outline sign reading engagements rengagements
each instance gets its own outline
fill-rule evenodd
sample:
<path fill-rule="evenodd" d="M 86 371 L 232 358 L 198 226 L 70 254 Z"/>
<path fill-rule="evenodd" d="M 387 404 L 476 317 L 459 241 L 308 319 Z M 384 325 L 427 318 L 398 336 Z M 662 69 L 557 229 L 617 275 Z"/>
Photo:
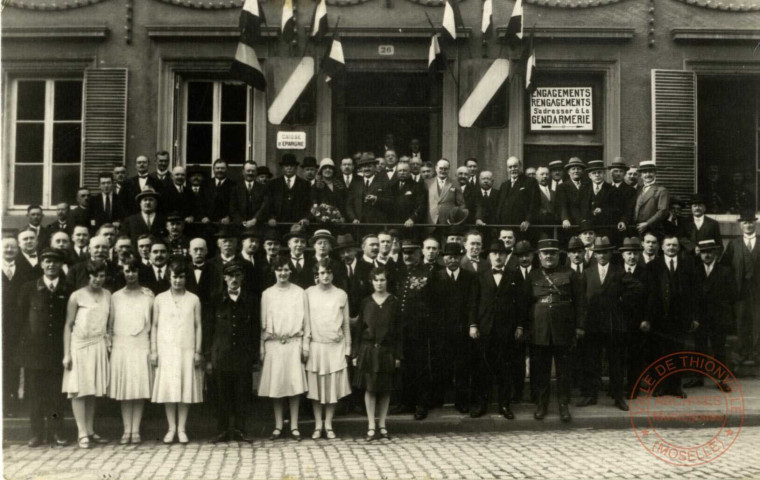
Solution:
<path fill-rule="evenodd" d="M 306 132 L 278 131 L 276 139 L 276 145 L 277 149 L 286 150 L 294 149 L 297 150 L 304 150 L 306 147 Z"/>
<path fill-rule="evenodd" d="M 593 131 L 593 87 L 540 87 L 530 96 L 530 131 L 535 132 L 544 132 Z"/>

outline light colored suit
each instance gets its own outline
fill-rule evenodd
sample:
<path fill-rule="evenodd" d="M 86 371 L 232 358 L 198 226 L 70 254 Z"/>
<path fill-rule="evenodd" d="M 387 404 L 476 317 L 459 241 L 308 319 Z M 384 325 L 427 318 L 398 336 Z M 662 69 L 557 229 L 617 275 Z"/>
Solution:
<path fill-rule="evenodd" d="M 432 224 L 448 224 L 450 219 L 459 218 L 466 218 L 468 211 L 465 205 L 463 193 L 459 187 L 455 185 L 447 178 L 440 192 L 438 190 L 438 179 L 436 177 L 426 180 L 426 189 L 428 193 L 428 212 L 426 222 Z"/>
<path fill-rule="evenodd" d="M 634 212 L 634 224 L 647 223 L 649 229 L 660 230 L 660 224 L 669 216 L 669 194 L 668 189 L 656 183 L 645 191 L 644 186 L 638 186 Z"/>

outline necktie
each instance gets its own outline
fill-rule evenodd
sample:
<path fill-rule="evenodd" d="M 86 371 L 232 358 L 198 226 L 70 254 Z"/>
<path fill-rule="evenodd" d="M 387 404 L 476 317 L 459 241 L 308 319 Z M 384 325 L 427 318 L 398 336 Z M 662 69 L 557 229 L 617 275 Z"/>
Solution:
<path fill-rule="evenodd" d="M 442 185 L 440 181 L 437 181 L 437 191 L 440 196 L 442 189 Z"/>
<path fill-rule="evenodd" d="M 353 269 L 351 265 L 349 265 L 351 264 L 347 265 L 348 269 L 348 276 L 349 280 L 352 279 L 353 275 Z"/>
<path fill-rule="evenodd" d="M 48 286 L 49 291 L 52 292 L 55 290 L 55 285 L 51 282 Z"/>
<path fill-rule="evenodd" d="M 348 186 L 350 185 L 350 181 L 349 176 L 345 175 L 347 176 L 344 176 L 344 182 L 346 186 Z"/>
<path fill-rule="evenodd" d="M 503 273 L 503 269 L 492 269 L 492 274 L 495 275 L 502 275 Z"/>
<path fill-rule="evenodd" d="M 400 189 L 403 189 L 404 185 L 404 182 L 402 181 L 400 181 L 399 184 Z"/>
<path fill-rule="evenodd" d="M 523 278 L 526 279 L 527 279 L 527 269 L 523 268 L 522 267 Z"/>
<path fill-rule="evenodd" d="M 600 270 L 600 279 L 601 283 L 605 283 L 604 282 L 606 275 L 606 270 L 602 270 L 601 272 Z"/>
<path fill-rule="evenodd" d="M 221 181 L 220 180 L 216 180 L 216 185 L 217 189 L 221 184 Z"/>
<path fill-rule="evenodd" d="M 252 188 L 252 182 L 246 182 L 246 187 L 250 195 Z"/>
<path fill-rule="evenodd" d="M 594 194 L 597 195 L 599 193 L 600 189 L 601 188 L 599 184 L 595 184 L 594 187 Z"/>
<path fill-rule="evenodd" d="M 297 258 L 293 258 L 293 262 L 295 266 L 297 271 L 300 272 L 302 267 L 301 266 L 301 259 Z"/>
<path fill-rule="evenodd" d="M 369 188 L 370 182 L 369 184 L 369 179 L 367 178 L 366 177 L 364 181 L 365 187 L 365 189 Z"/>
<path fill-rule="evenodd" d="M 152 225 L 152 221 L 151 216 L 152 215 L 148 214 L 146 216 L 146 222 L 148 229 L 151 229 Z"/>
<path fill-rule="evenodd" d="M 109 219 L 111 216 L 111 197 L 110 195 L 106 195 L 105 207 L 106 215 Z"/>
<path fill-rule="evenodd" d="M 9 280 L 12 280 L 15 272 L 15 267 L 12 265 L 6 266 L 5 273 Z"/>
<path fill-rule="evenodd" d="M 181 184 L 178 188 L 180 194 L 184 193 L 183 192 L 184 187 Z"/>
<path fill-rule="evenodd" d="M 752 238 L 747 238 L 746 241 L 746 245 L 747 249 L 751 252 L 753 249 L 753 245 Z"/>
<path fill-rule="evenodd" d="M 674 259 L 670 259 L 669 263 L 670 273 L 675 273 L 675 264 Z"/>

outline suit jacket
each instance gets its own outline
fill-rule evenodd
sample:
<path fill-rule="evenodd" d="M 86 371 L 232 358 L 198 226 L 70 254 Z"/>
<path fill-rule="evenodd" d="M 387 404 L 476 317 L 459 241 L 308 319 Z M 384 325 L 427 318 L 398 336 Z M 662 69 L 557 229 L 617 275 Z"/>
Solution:
<path fill-rule="evenodd" d="M 229 208 L 233 223 L 241 223 L 255 218 L 258 225 L 265 221 L 268 205 L 267 187 L 254 181 L 250 193 L 248 190 L 245 181 L 241 181 L 233 189 L 231 193 L 231 200 Z"/>
<path fill-rule="evenodd" d="M 619 186 L 615 187 L 614 183 L 612 186 L 618 190 L 621 202 L 622 212 L 625 217 L 626 225 L 632 225 L 637 193 L 637 189 L 622 181 Z"/>
<path fill-rule="evenodd" d="M 665 256 L 657 258 L 648 265 L 650 277 L 650 286 L 652 294 L 652 301 L 650 305 L 650 315 L 653 330 L 667 337 L 680 338 L 686 334 L 692 320 L 696 318 L 697 301 L 695 288 L 697 280 L 693 262 L 686 257 L 679 257 L 673 282 L 670 281 L 670 275 Z"/>
<path fill-rule="evenodd" d="M 351 222 L 358 220 L 362 223 L 383 223 L 388 221 L 388 211 L 391 205 L 392 200 L 386 187 L 388 186 L 387 176 L 375 174 L 369 187 L 366 189 L 363 177 L 354 177 L 352 183 L 349 187 L 346 205 L 346 212 L 348 221 Z M 377 197 L 374 203 L 365 202 L 366 195 L 373 195 Z"/>
<path fill-rule="evenodd" d="M 78 263 L 89 260 L 89 255 L 88 251 L 85 251 L 80 254 L 77 251 L 74 246 L 71 246 L 69 250 L 68 256 L 74 263 Z"/>
<path fill-rule="evenodd" d="M 193 199 L 193 195 L 191 189 L 188 185 L 183 186 L 181 194 L 176 185 L 172 182 L 165 186 L 160 202 L 164 206 L 163 210 L 166 214 L 176 212 L 184 219 L 192 215 Z"/>
<path fill-rule="evenodd" d="M 456 281 L 451 278 L 447 269 L 434 272 L 431 277 L 431 297 L 432 301 L 431 310 L 432 317 L 436 324 L 436 331 L 440 330 L 441 335 L 453 335 L 462 341 L 467 339 L 469 324 L 470 304 L 473 290 L 477 281 L 477 275 L 473 272 L 460 267 Z"/>
<path fill-rule="evenodd" d="M 487 197 L 484 196 L 481 188 L 475 189 L 477 209 L 475 218 L 480 220 L 487 224 L 495 223 L 497 206 L 498 206 L 499 190 L 495 188 L 491 189 Z"/>
<path fill-rule="evenodd" d="M 119 193 L 124 195 L 122 206 L 125 208 L 124 216 L 128 216 L 139 212 L 140 208 L 138 203 L 135 198 L 142 190 L 139 183 L 139 176 L 134 176 L 124 181 L 122 186 L 123 191 Z M 163 191 L 165 184 L 152 175 L 148 175 L 146 181 L 146 187 L 150 187 L 163 196 Z M 161 198 L 159 201 L 159 206 L 162 206 Z"/>
<path fill-rule="evenodd" d="M 635 282 L 623 282 L 624 270 L 618 265 L 608 264 L 605 278 L 602 284 L 598 265 L 583 271 L 582 275 L 584 282 L 586 306 L 586 314 L 582 320 L 580 327 L 588 332 L 600 333 L 621 337 L 627 330 L 629 322 L 623 314 L 622 299 L 627 293 L 627 288 L 634 288 Z M 643 291 L 643 285 L 639 285 L 639 296 Z"/>
<path fill-rule="evenodd" d="M 694 221 L 694 217 L 691 216 L 680 221 L 682 235 L 680 241 L 683 248 L 688 251 L 694 251 L 694 249 L 700 241 L 713 239 L 717 245 L 722 245 L 722 236 L 720 230 L 720 224 L 715 220 L 706 216 L 703 217 L 703 223 L 700 229 L 697 229 Z"/>
<path fill-rule="evenodd" d="M 94 231 L 94 227 L 92 215 L 92 208 L 83 209 L 78 206 L 73 206 L 69 212 L 68 217 L 68 222 L 73 226 L 87 226 L 91 233 Z"/>
<path fill-rule="evenodd" d="M 580 196 L 580 202 L 581 218 L 586 220 L 593 225 L 615 225 L 619 222 L 627 220 L 623 212 L 622 199 L 618 189 L 605 182 L 602 183 L 599 193 L 595 195 L 593 189 L 593 183 L 589 182 L 581 189 Z M 598 215 L 594 215 L 594 210 L 598 208 L 602 211 Z"/>
<path fill-rule="evenodd" d="M 297 270 L 292 257 L 289 262 L 291 271 L 290 282 L 299 286 L 305 290 L 310 287 L 315 285 L 315 275 L 313 269 L 316 262 L 313 256 L 303 255 L 303 266 L 300 271 Z"/>
<path fill-rule="evenodd" d="M 737 289 L 741 296 L 744 294 L 745 284 L 748 278 L 760 279 L 760 247 L 759 236 L 756 240 L 752 252 L 747 252 L 743 237 L 734 238 L 729 243 L 721 260 L 723 264 L 732 267 Z M 760 303 L 760 281 L 756 280 L 752 283 L 755 288 L 755 296 L 756 302 Z M 744 258 L 745 253 L 749 253 L 750 263 L 745 263 Z"/>
<path fill-rule="evenodd" d="M 661 223 L 668 218 L 670 201 L 668 189 L 658 184 L 654 184 L 645 191 L 643 186 L 638 187 L 634 211 L 634 224 L 646 223 L 650 229 L 657 231 L 661 231 Z"/>
<path fill-rule="evenodd" d="M 477 269 L 476 269 L 472 260 L 465 254 L 462 257 L 460 261 L 460 267 L 466 271 L 474 273 L 478 273 L 484 270 L 491 269 L 490 261 L 488 257 L 482 258 L 477 262 Z"/>
<path fill-rule="evenodd" d="M 534 222 L 538 224 L 556 224 L 560 223 L 560 211 L 557 199 L 557 192 L 552 190 L 549 186 L 549 192 L 550 196 L 548 199 L 546 196 L 541 190 L 539 185 L 538 190 L 538 198 L 539 200 L 534 219 Z"/>
<path fill-rule="evenodd" d="M 207 185 L 209 206 L 206 212 L 211 221 L 217 222 L 222 219 L 230 215 L 229 211 L 232 193 L 236 183 L 227 177 L 220 186 L 216 187 L 216 178 L 211 178 Z"/>
<path fill-rule="evenodd" d="M 698 309 L 700 325 L 699 329 L 712 327 L 725 333 L 732 333 L 736 326 L 733 313 L 734 304 L 739 297 L 734 276 L 730 268 L 715 261 L 709 276 L 706 275 L 704 264 L 700 262 L 695 266 L 696 272 L 699 307 Z"/>
<path fill-rule="evenodd" d="M 428 205 L 426 223 L 435 224 L 448 224 L 450 219 L 454 218 L 457 210 L 463 210 L 465 214 L 470 214 L 465 205 L 463 193 L 460 188 L 453 184 L 447 177 L 440 192 L 438 190 L 438 179 L 435 177 L 426 181 L 425 187 L 427 191 Z"/>
<path fill-rule="evenodd" d="M 464 187 L 463 196 L 465 205 L 468 211 L 468 215 L 464 223 L 470 225 L 474 224 L 477 217 L 477 212 L 479 201 L 482 195 L 479 186 L 474 186 L 469 182 L 463 187 L 458 185 L 461 191 Z"/>
<path fill-rule="evenodd" d="M 581 182 L 581 188 L 577 188 L 571 180 L 567 180 L 556 187 L 558 205 L 561 221 L 569 221 L 574 225 L 578 225 L 582 218 L 581 203 L 580 205 L 581 192 L 584 186 L 587 182 Z"/>
<path fill-rule="evenodd" d="M 207 184 L 203 184 L 198 187 L 198 193 L 194 192 L 191 185 L 187 189 L 190 200 L 189 210 L 190 208 L 190 214 L 194 219 L 194 221 L 199 222 L 205 217 L 209 217 L 212 203 L 210 189 Z"/>
<path fill-rule="evenodd" d="M 369 279 L 363 280 L 360 274 L 356 274 L 359 269 L 359 261 L 357 260 L 352 276 L 349 276 L 348 267 L 345 263 L 341 262 L 341 268 L 342 272 L 340 281 L 334 283 L 337 287 L 342 289 L 348 294 L 349 315 L 352 319 L 359 315 L 359 306 L 364 294 L 368 288 L 367 283 Z"/>
<path fill-rule="evenodd" d="M 410 219 L 415 223 L 422 223 L 425 219 L 425 213 L 427 209 L 427 196 L 424 188 L 421 184 L 414 182 L 411 178 L 405 181 L 402 188 L 400 184 L 400 180 L 397 178 L 387 184 L 388 195 L 392 198 L 392 207 L 390 213 L 390 221 L 397 223 L 403 223 Z"/>
<path fill-rule="evenodd" d="M 51 238 L 53 234 L 62 231 L 66 233 L 71 237 L 75 225 L 67 219 L 65 226 L 61 226 L 57 219 L 54 222 L 44 228 L 47 230 L 47 239 Z"/>
<path fill-rule="evenodd" d="M 511 184 L 511 180 L 507 179 L 500 188 L 496 214 L 496 223 L 501 224 L 518 225 L 525 221 L 530 221 L 534 218 L 539 202 L 539 193 L 537 182 L 532 178 L 520 174 L 517 178 L 514 187 Z"/>
<path fill-rule="evenodd" d="M 136 213 L 124 219 L 120 227 L 120 231 L 131 238 L 132 245 L 137 245 L 137 241 L 140 235 L 145 234 L 151 234 L 158 238 L 163 238 L 167 233 L 165 229 L 166 225 L 166 219 L 162 214 L 158 213 L 154 214 L 153 222 L 149 228 L 141 213 Z"/>
<path fill-rule="evenodd" d="M 23 326 L 22 320 L 17 314 L 19 296 L 21 292 L 21 288 L 26 282 L 31 280 L 19 274 L 18 264 L 16 264 L 15 271 L 12 278 L 9 279 L 3 270 L 0 274 L 2 287 L 2 336 L 3 358 L 12 358 L 7 354 L 12 354 L 18 346 L 18 341 L 20 338 Z"/>
<path fill-rule="evenodd" d="M 92 226 L 95 230 L 105 223 L 112 223 L 115 221 L 120 222 L 124 217 L 124 213 L 122 210 L 122 202 L 119 195 L 112 193 L 111 196 L 111 209 L 110 214 L 106 214 L 105 207 L 104 198 L 102 194 L 93 195 L 90 199 L 90 208 L 89 206 L 91 220 L 94 222 Z"/>
<path fill-rule="evenodd" d="M 470 326 L 476 326 L 482 336 L 496 335 L 503 340 L 509 342 L 514 340 L 514 332 L 517 327 L 524 327 L 526 323 L 526 300 L 522 277 L 518 271 L 505 268 L 500 283 L 496 285 L 491 269 L 485 269 L 477 274 L 477 279 L 473 284 L 470 302 Z"/>
<path fill-rule="evenodd" d="M 156 295 L 164 292 L 170 289 L 170 271 L 167 264 L 163 268 L 163 278 L 159 281 L 155 273 L 153 266 L 146 266 L 142 265 L 138 271 L 138 277 L 141 286 L 148 288 Z"/>
<path fill-rule="evenodd" d="M 651 310 L 650 305 L 652 301 L 653 292 L 650 284 L 649 275 L 649 270 L 646 265 L 639 263 L 635 268 L 633 274 L 625 272 L 625 266 L 624 268 L 623 281 L 634 286 L 630 291 L 630 295 L 626 296 L 623 305 L 624 312 L 629 322 L 629 331 L 639 331 L 641 322 L 646 321 L 651 321 L 649 317 Z"/>
<path fill-rule="evenodd" d="M 309 182 L 297 176 L 294 177 L 294 182 L 292 188 L 288 189 L 284 177 L 280 176 L 272 180 L 267 184 L 269 209 L 267 216 L 274 219 L 279 222 L 297 222 L 309 216 L 310 208 L 310 187 Z"/>
<path fill-rule="evenodd" d="M 43 272 L 40 263 L 39 255 L 37 264 L 33 267 L 31 264 L 21 252 L 19 252 L 16 258 L 16 270 L 13 278 L 20 277 L 19 280 L 21 283 L 25 283 L 29 281 L 34 280 L 42 276 Z"/>
<path fill-rule="evenodd" d="M 203 334 L 204 346 L 203 350 L 206 354 L 206 358 L 210 360 L 215 371 L 228 372 L 246 372 L 250 373 L 259 356 L 260 332 L 260 302 L 258 297 L 242 290 L 236 301 L 232 301 L 226 290 L 217 299 L 206 307 L 211 311 L 203 325 Z"/>
<path fill-rule="evenodd" d="M 218 271 L 218 265 L 209 261 L 205 261 L 201 269 L 200 282 L 196 281 L 194 267 L 192 263 L 189 264 L 189 268 L 186 277 L 186 289 L 200 298 L 202 308 L 208 306 L 215 297 L 221 294 L 223 287 L 223 277 L 222 273 Z"/>
<path fill-rule="evenodd" d="M 59 277 L 55 290 L 51 292 L 41 277 L 24 284 L 19 293 L 17 309 L 18 320 L 21 331 L 21 338 L 18 347 L 18 364 L 23 368 L 58 372 L 61 368 L 61 362 L 63 358 L 63 334 L 66 321 L 68 299 L 72 292 L 63 277 Z"/>

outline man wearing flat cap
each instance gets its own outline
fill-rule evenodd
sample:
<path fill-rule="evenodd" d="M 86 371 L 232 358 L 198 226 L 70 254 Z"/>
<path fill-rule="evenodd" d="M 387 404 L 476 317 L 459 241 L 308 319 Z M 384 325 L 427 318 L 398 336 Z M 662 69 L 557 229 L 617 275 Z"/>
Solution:
<path fill-rule="evenodd" d="M 269 206 L 267 215 L 270 226 L 275 226 L 277 222 L 307 222 L 310 208 L 310 189 L 309 182 L 297 176 L 296 172 L 298 164 L 295 154 L 287 153 L 281 157 L 280 164 L 283 175 L 272 180 L 267 185 L 267 201 Z"/>
<path fill-rule="evenodd" d="M 552 239 L 539 240 L 537 245 L 541 267 L 531 271 L 526 293 L 530 315 L 530 330 L 531 347 L 536 363 L 531 366 L 531 374 L 535 380 L 537 400 L 537 408 L 534 414 L 535 420 L 542 420 L 547 414 L 550 395 L 550 380 L 553 360 L 556 367 L 558 398 L 560 418 L 564 423 L 572 420 L 569 409 L 570 395 L 570 350 L 577 338 L 582 336 L 583 332 L 578 329 L 585 317 L 585 298 L 582 278 L 568 267 L 559 265 L 559 241 Z"/>
<path fill-rule="evenodd" d="M 31 437 L 28 443 L 28 447 L 37 447 L 44 442 L 56 446 L 64 446 L 68 443 L 61 437 L 63 418 L 65 410 L 64 397 L 61 392 L 63 369 L 61 363 L 64 355 L 63 348 L 63 334 L 67 311 L 67 305 L 71 291 L 61 273 L 64 258 L 60 252 L 52 249 L 45 249 L 41 254 L 40 262 L 43 273 L 41 277 L 27 282 L 19 291 L 17 314 L 21 328 L 21 336 L 18 348 L 18 365 L 24 369 L 24 385 L 25 395 L 29 408 L 29 416 L 31 427 Z M 47 432 L 44 431 L 47 420 Z"/>
<path fill-rule="evenodd" d="M 662 223 L 668 218 L 670 205 L 670 197 L 668 189 L 656 183 L 656 166 L 654 161 L 648 160 L 639 163 L 638 170 L 644 182 L 637 189 L 637 194 L 634 207 L 633 224 L 639 236 L 648 230 L 658 232 L 662 232 Z"/>
<path fill-rule="evenodd" d="M 124 219 L 121 228 L 122 232 L 130 237 L 133 245 L 137 245 L 138 236 L 145 234 L 151 234 L 158 238 L 163 238 L 166 234 L 165 228 L 166 220 L 164 216 L 157 212 L 157 208 L 160 198 L 160 194 L 148 186 L 134 197 L 139 206 L 140 211 Z"/>
<path fill-rule="evenodd" d="M 478 273 L 471 292 L 469 326 L 469 337 L 474 340 L 478 361 L 473 380 L 473 405 L 469 416 L 476 418 L 486 413 L 490 393 L 494 381 L 498 386 L 498 395 L 499 413 L 508 419 L 515 419 L 510 406 L 512 396 L 511 387 L 512 369 L 518 365 L 519 350 L 516 344 L 523 336 L 527 318 L 525 292 L 518 270 L 506 268 L 507 255 L 512 252 L 502 241 L 494 240 L 488 249 L 491 268 L 482 270 Z"/>

